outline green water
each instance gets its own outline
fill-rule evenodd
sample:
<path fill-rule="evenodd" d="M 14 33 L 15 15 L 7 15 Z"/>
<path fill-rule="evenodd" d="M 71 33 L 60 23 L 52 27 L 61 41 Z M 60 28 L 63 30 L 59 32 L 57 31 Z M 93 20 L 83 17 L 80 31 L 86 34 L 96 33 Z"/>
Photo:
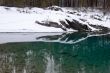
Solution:
<path fill-rule="evenodd" d="M 17 43 L 11 42 L 13 43 L 0 44 L 0 73 L 110 73 L 110 35 L 108 34 L 109 35 L 94 36 L 88 37 L 87 36 L 87 34 L 83 34 L 76 33 L 72 34 L 66 35 L 58 42 L 53 42 L 53 40 L 61 38 L 61 34 L 60 36 L 51 36 L 39 37 L 42 38 L 49 39 L 49 42 L 40 41 L 28 42 L 21 42 Z M 61 41 L 65 40 L 63 39 L 67 39 L 65 43 Z M 83 38 L 83 41 L 79 41 L 80 38 Z M 70 42 L 68 41 L 73 41 L 70 43 L 66 43 L 66 42 Z M 36 38 L 37 41 L 40 38 Z"/>

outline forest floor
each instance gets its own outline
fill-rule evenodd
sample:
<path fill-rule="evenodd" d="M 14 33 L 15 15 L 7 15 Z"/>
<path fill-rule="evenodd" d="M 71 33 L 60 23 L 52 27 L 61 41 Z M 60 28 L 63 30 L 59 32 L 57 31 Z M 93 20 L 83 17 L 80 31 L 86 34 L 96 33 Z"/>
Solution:
<path fill-rule="evenodd" d="M 0 32 L 64 32 L 73 31 L 77 31 L 76 29 L 68 28 L 65 27 L 69 25 L 67 21 L 68 20 L 72 22 L 73 20 L 77 21 L 83 25 L 85 25 L 90 29 L 92 30 L 90 31 L 96 31 L 100 29 L 95 27 L 92 26 L 102 26 L 108 28 L 110 28 L 110 13 L 106 14 L 102 11 L 98 9 L 94 9 L 88 8 L 89 9 L 81 8 L 78 9 L 74 8 L 63 8 L 55 6 L 54 7 L 40 8 L 32 7 L 34 8 L 24 7 L 26 8 L 9 7 L 0 6 Z M 52 24 L 49 24 L 50 23 Z"/>

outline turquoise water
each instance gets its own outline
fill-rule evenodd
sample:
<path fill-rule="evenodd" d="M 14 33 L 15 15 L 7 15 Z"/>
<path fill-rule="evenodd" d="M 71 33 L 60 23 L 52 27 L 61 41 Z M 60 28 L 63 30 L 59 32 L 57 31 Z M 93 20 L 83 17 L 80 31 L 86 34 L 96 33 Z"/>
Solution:
<path fill-rule="evenodd" d="M 71 33 L 73 34 L 68 34 L 44 36 L 36 37 L 36 41 L 22 42 L 13 42 L 1 43 L 0 46 L 0 73 L 110 73 L 110 36 L 109 34 L 105 35 L 93 34 L 89 35 L 89 33 Z M 23 36 L 25 36 L 24 34 Z"/>

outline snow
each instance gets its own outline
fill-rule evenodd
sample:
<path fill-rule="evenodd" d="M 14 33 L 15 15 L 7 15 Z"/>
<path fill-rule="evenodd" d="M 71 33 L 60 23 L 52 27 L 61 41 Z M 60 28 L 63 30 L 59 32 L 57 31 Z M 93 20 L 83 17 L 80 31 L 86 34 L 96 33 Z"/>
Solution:
<path fill-rule="evenodd" d="M 23 9 L 15 8 L 11 8 L 8 10 L 5 9 L 5 7 L 0 7 L 0 32 L 65 32 L 60 28 L 48 27 L 40 25 L 34 22 L 37 20 L 39 21 L 44 20 L 48 20 L 46 19 L 48 16 L 48 14 L 43 11 L 42 10 L 42 9 L 37 8 L 33 8 L 32 11 L 37 10 L 35 11 L 39 13 L 31 13 L 31 9 L 28 13 L 28 11 L 27 8 Z M 26 11 L 27 11 L 27 13 L 20 13 L 16 10 L 23 11 L 21 10 Z M 43 12 L 43 16 L 42 14 Z M 70 29 L 69 31 L 71 31 Z"/>
<path fill-rule="evenodd" d="M 34 14 L 30 14 L 20 13 L 14 12 L 16 13 L 12 12 L 9 12 L 9 11 L 6 13 L 0 13 L 0 32 L 62 32 L 64 31 L 59 28 L 50 27 L 42 26 L 38 24 L 35 23 L 36 19 L 40 19 L 41 17 L 41 16 Z"/>
<path fill-rule="evenodd" d="M 62 25 L 63 28 L 64 26 L 59 22 L 62 21 L 63 21 L 68 24 L 66 20 L 67 18 L 70 21 L 74 20 L 73 19 L 78 21 L 83 24 L 85 24 L 91 29 L 94 31 L 95 30 L 99 30 L 97 29 L 92 27 L 88 24 L 97 25 L 98 25 L 110 28 L 110 17 L 109 13 L 108 15 L 103 15 L 103 13 L 99 10 L 93 10 L 89 9 L 86 11 L 85 12 L 83 11 L 70 8 L 62 8 L 63 11 L 56 11 L 47 9 L 39 8 L 33 7 L 35 8 L 30 8 L 26 7 L 26 8 L 8 7 L 0 6 L 0 32 L 65 32 L 63 29 L 59 28 L 51 27 L 44 26 L 34 22 L 38 21 L 42 23 L 48 23 L 49 21 L 56 22 L 60 25 Z M 67 29 L 67 31 L 66 32 L 71 31 L 77 31 L 72 29 Z M 73 12 L 75 14 L 70 14 L 69 12 Z M 102 20 L 97 20 L 100 19 Z M 86 21 L 83 21 L 84 20 Z"/>

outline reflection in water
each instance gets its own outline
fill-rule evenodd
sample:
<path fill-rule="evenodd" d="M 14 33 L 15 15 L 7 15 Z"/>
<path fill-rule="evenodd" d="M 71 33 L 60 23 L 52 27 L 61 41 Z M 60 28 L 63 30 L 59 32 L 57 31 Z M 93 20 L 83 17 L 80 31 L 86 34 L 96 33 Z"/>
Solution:
<path fill-rule="evenodd" d="M 67 34 L 48 36 L 37 37 L 36 40 L 37 38 L 36 42 L 25 42 L 1 44 L 0 47 L 0 73 L 109 73 L 110 71 L 110 35 L 105 35 L 97 36 L 89 35 L 86 33 L 81 33 L 83 34 L 78 33 L 74 33 L 72 34 Z"/>
<path fill-rule="evenodd" d="M 54 60 L 52 55 L 52 58 L 50 57 L 45 58 L 47 59 L 47 60 L 46 72 L 44 73 L 55 73 L 55 68 L 54 67 L 55 65 Z"/>

